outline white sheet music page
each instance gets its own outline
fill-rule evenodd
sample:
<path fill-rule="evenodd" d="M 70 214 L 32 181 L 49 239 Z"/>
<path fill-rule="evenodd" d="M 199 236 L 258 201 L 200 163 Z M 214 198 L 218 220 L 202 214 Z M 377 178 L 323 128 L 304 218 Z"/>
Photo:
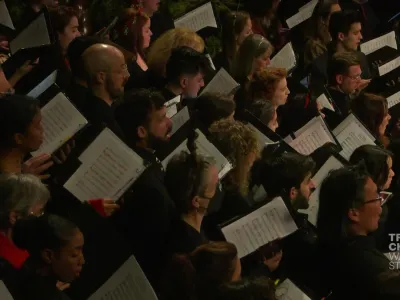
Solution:
<path fill-rule="evenodd" d="M 270 67 L 275 67 L 284 68 L 288 71 L 292 69 L 296 66 L 296 57 L 291 42 L 289 42 L 272 58 L 270 63 Z"/>
<path fill-rule="evenodd" d="M 176 131 L 180 128 L 187 122 L 190 120 L 190 116 L 189 111 L 187 106 L 186 106 L 179 111 L 179 112 L 172 116 L 171 120 L 172 122 L 172 127 L 171 136 L 176 133 Z"/>
<path fill-rule="evenodd" d="M 319 119 L 322 117 L 317 117 L 305 125 L 306 129 L 303 128 L 296 132 L 296 138 L 289 143 L 289 145 L 302 155 L 308 155 L 318 148 L 329 142 L 336 143 L 334 139 L 330 133 L 328 128 L 324 122 Z"/>
<path fill-rule="evenodd" d="M 392 71 L 400 66 L 400 56 L 391 61 L 379 67 L 378 66 L 379 76 L 382 76 Z"/>
<path fill-rule="evenodd" d="M 105 128 L 99 135 L 81 155 L 79 158 L 82 164 L 63 186 L 82 202 L 87 200 L 107 197 L 117 201 L 136 179 L 141 175 L 145 168 L 143 163 L 143 159 L 127 146 L 109 129 Z"/>
<path fill-rule="evenodd" d="M 5 285 L 3 281 L 0 280 L 0 299 L 3 300 L 13 300 L 13 298 L 12 296 Z"/>
<path fill-rule="evenodd" d="M 399 102 L 400 104 L 400 91 L 388 97 L 387 98 L 388 104 L 388 108 L 390 108 L 398 104 Z"/>
<path fill-rule="evenodd" d="M 209 27 L 218 28 L 211 2 L 205 4 L 188 13 L 174 21 L 175 28 L 187 28 L 195 32 L 196 32 L 204 28 Z"/>
<path fill-rule="evenodd" d="M 15 28 L 14 26 L 5 1 L 4 0 L 0 0 L 0 24 L 1 24 L 11 29 L 15 30 Z"/>
<path fill-rule="evenodd" d="M 210 63 L 211 68 L 215 71 L 216 69 L 212 59 L 210 55 L 211 54 L 206 54 L 206 56 Z"/>
<path fill-rule="evenodd" d="M 31 153 L 33 157 L 43 153 L 52 154 L 86 125 L 89 123 L 84 117 L 73 105 L 61 91 L 49 102 L 41 109 L 42 119 L 42 123 L 44 134 L 44 140 L 40 148 L 36 151 Z"/>
<path fill-rule="evenodd" d="M 218 93 L 224 95 L 228 95 L 239 85 L 224 68 L 221 68 L 205 88 L 202 90 L 201 95 L 205 93 Z"/>
<path fill-rule="evenodd" d="M 264 148 L 267 144 L 271 144 L 275 143 L 271 140 L 259 130 L 254 126 L 250 123 L 246 124 L 256 133 L 260 149 L 264 149 Z"/>
<path fill-rule="evenodd" d="M 87 299 L 90 300 L 128 300 L 156 300 L 158 299 L 154 291 L 149 282 L 135 258 L 132 256 L 97 290 L 97 291 Z"/>
<path fill-rule="evenodd" d="M 16 53 L 19 49 L 26 48 L 32 48 L 51 44 L 51 41 L 47 26 L 46 20 L 43 13 L 38 17 L 18 34 L 10 43 L 10 49 L 12 54 Z"/>
<path fill-rule="evenodd" d="M 386 46 L 388 46 L 394 49 L 397 49 L 397 45 L 395 33 L 394 31 L 391 32 L 361 44 L 360 46 L 360 50 L 366 55 L 368 55 Z"/>
<path fill-rule="evenodd" d="M 330 110 L 334 112 L 335 112 L 335 110 L 333 106 L 330 102 L 325 94 L 326 93 L 324 93 L 320 95 L 316 100 L 322 107 Z"/>
<path fill-rule="evenodd" d="M 198 136 L 196 140 L 196 146 L 198 151 L 201 155 L 213 157 L 216 163 L 216 167 L 218 168 L 219 174 L 219 178 L 222 179 L 232 168 L 232 166 L 225 156 L 213 145 L 199 129 L 196 129 Z"/>
<path fill-rule="evenodd" d="M 57 70 L 55 70 L 49 75 L 40 83 L 27 94 L 27 96 L 35 98 L 39 97 L 42 94 L 52 85 L 56 82 L 57 74 Z"/>
<path fill-rule="evenodd" d="M 319 192 L 322 181 L 326 178 L 330 171 L 338 169 L 344 166 L 340 161 L 333 156 L 331 156 L 312 178 L 316 188 L 312 194 L 309 201 L 309 208 L 304 210 L 298 210 L 302 213 L 306 213 L 308 216 L 308 221 L 312 223 L 315 227 L 317 223 L 317 217 L 319 205 Z"/>
<path fill-rule="evenodd" d="M 311 298 L 309 297 L 291 281 L 288 279 L 286 279 L 276 287 L 276 291 L 275 294 L 278 300 L 311 300 Z"/>
<path fill-rule="evenodd" d="M 187 140 L 186 140 L 183 142 L 176 148 L 162 161 L 162 164 L 165 170 L 168 164 L 168 163 L 173 156 L 180 153 L 181 151 L 185 151 L 189 153 L 189 151 L 187 147 Z"/>
<path fill-rule="evenodd" d="M 311 17 L 314 9 L 314 6 L 310 5 L 305 7 L 293 16 L 286 20 L 287 26 L 288 24 L 289 29 L 291 29 L 305 21 Z"/>
<path fill-rule="evenodd" d="M 222 232 L 227 241 L 233 243 L 237 247 L 239 259 L 255 251 L 260 247 L 278 238 L 282 238 L 292 233 L 297 230 L 297 227 L 282 199 L 283 198 L 278 197 L 262 207 L 232 223 L 222 228 Z"/>
<path fill-rule="evenodd" d="M 170 100 L 165 103 L 166 109 L 166 114 L 168 118 L 170 118 L 177 113 L 177 104 L 179 104 L 181 100 L 181 95 L 179 95 Z"/>
<path fill-rule="evenodd" d="M 300 7 L 299 10 L 300 11 L 304 9 L 311 9 L 310 6 L 312 6 L 313 11 L 318 2 L 318 0 L 313 0 Z"/>

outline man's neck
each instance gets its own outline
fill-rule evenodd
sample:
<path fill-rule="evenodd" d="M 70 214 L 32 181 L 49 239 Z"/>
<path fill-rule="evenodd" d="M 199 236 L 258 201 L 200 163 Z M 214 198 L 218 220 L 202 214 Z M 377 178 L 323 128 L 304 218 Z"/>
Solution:
<path fill-rule="evenodd" d="M 0 155 L 0 172 L 11 173 L 21 173 L 22 171 L 22 167 L 23 159 L 25 155 L 21 151 L 16 149 L 13 149 L 5 153 L 1 154 Z"/>
<path fill-rule="evenodd" d="M 181 95 L 183 93 L 183 89 L 180 87 L 176 85 L 170 83 L 166 85 L 166 89 L 167 89 L 172 92 L 175 96 Z M 165 100 L 170 100 L 168 99 L 167 99 Z"/>
<path fill-rule="evenodd" d="M 113 101 L 108 92 L 102 87 L 92 87 L 92 89 L 91 90 L 93 95 L 101 99 L 107 104 L 110 106 L 112 105 Z"/>
<path fill-rule="evenodd" d="M 146 150 L 152 153 L 156 152 L 155 151 L 155 150 L 151 148 L 149 144 L 144 140 L 142 140 L 137 142 L 136 141 L 136 146 L 137 148 L 141 148 Z"/>
<path fill-rule="evenodd" d="M 201 231 L 201 226 L 203 218 L 203 217 L 204 216 L 199 214 L 195 212 L 193 213 L 186 214 L 182 216 L 182 220 L 186 223 L 192 227 L 198 232 L 200 233 Z"/>
<path fill-rule="evenodd" d="M 337 53 L 344 52 L 348 51 L 345 47 L 341 42 L 338 42 L 336 45 L 336 51 Z"/>
<path fill-rule="evenodd" d="M 368 233 L 365 229 L 361 228 L 358 224 L 353 224 L 351 225 L 350 226 L 350 232 L 352 235 L 359 236 L 367 236 L 368 234 Z"/>

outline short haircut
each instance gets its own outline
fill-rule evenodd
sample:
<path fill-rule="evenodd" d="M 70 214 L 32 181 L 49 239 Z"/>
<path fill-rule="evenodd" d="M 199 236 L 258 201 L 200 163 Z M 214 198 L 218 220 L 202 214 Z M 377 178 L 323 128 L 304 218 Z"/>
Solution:
<path fill-rule="evenodd" d="M 299 189 L 301 184 L 309 173 L 313 174 L 315 167 L 315 163 L 310 156 L 306 156 L 301 154 L 288 152 L 283 154 L 279 157 L 265 163 L 261 170 L 261 178 L 264 178 L 262 184 L 267 193 L 269 198 L 274 198 L 283 194 L 288 195 L 293 187 L 294 188 Z"/>
<path fill-rule="evenodd" d="M 8 229 L 11 225 L 9 222 L 9 216 L 12 211 L 23 217 L 27 217 L 30 213 L 30 209 L 39 203 L 45 205 L 50 198 L 50 192 L 37 176 L 26 174 L 5 174 L 0 174 L 0 193 L 1 197 L 0 206 L 0 229 Z"/>
<path fill-rule="evenodd" d="M 274 94 L 276 89 L 279 82 L 287 77 L 287 73 L 286 69 L 282 68 L 278 68 L 270 67 L 255 73 L 250 83 L 249 88 L 249 93 L 252 100 L 257 99 L 262 99 L 271 100 Z"/>
<path fill-rule="evenodd" d="M 49 13 L 51 22 L 53 30 L 59 33 L 63 33 L 65 29 L 68 25 L 73 17 L 79 18 L 78 13 L 74 8 L 67 6 L 61 5 L 53 9 L 52 7 L 49 11 Z"/>
<path fill-rule="evenodd" d="M 115 108 L 115 117 L 124 135 L 127 139 L 129 143 L 135 143 L 140 140 L 137 131 L 137 129 L 141 126 L 147 127 L 150 121 L 152 112 L 159 110 L 164 106 L 165 100 L 161 94 L 152 90 L 142 89 L 138 89 L 126 94 L 122 103 Z"/>
<path fill-rule="evenodd" d="M 0 99 L 0 150 L 9 150 L 10 148 L 15 147 L 15 134 L 19 133 L 22 134 L 26 134 L 28 129 L 34 118 L 40 110 L 39 102 L 38 100 L 27 96 L 19 95 L 10 95 Z"/>
<path fill-rule="evenodd" d="M 199 96 L 196 101 L 195 107 L 199 121 L 207 128 L 209 128 L 213 122 L 223 119 L 227 118 L 232 115 L 235 111 L 236 105 L 235 101 L 223 95 L 210 93 L 206 93 Z"/>
<path fill-rule="evenodd" d="M 179 215 L 186 214 L 193 211 L 192 200 L 195 196 L 203 196 L 207 188 L 210 181 L 209 173 L 208 171 L 210 167 L 215 164 L 214 160 L 210 157 L 207 157 L 193 153 L 189 153 L 183 150 L 181 153 L 174 155 L 168 163 L 164 180 L 166 188 L 173 201 L 174 201 Z"/>
<path fill-rule="evenodd" d="M 379 133 L 379 126 L 382 124 L 383 120 L 388 113 L 388 103 L 386 98 L 378 95 L 367 93 L 361 93 L 359 96 L 352 100 L 351 105 L 351 109 L 353 113 L 357 116 L 372 133 L 378 137 Z"/>
<path fill-rule="evenodd" d="M 353 11 L 340 11 L 332 14 L 331 15 L 329 25 L 329 32 L 333 41 L 336 42 L 338 41 L 338 37 L 339 33 L 343 33 L 344 35 L 348 35 L 349 31 L 351 30 L 351 26 L 356 23 L 362 23 L 362 21 L 361 17 L 357 12 Z"/>
<path fill-rule="evenodd" d="M 360 65 L 361 63 L 359 58 L 356 52 L 352 51 L 347 51 L 343 52 L 338 52 L 334 54 L 328 62 L 327 70 L 328 80 L 329 85 L 337 85 L 336 79 L 336 75 L 347 75 L 350 67 Z"/>
<path fill-rule="evenodd" d="M 180 76 L 187 75 L 194 76 L 200 73 L 204 73 L 207 71 L 209 64 L 207 57 L 201 53 L 189 47 L 184 46 L 173 49 L 166 65 L 166 76 L 167 82 L 174 83 L 179 83 Z"/>
<path fill-rule="evenodd" d="M 248 278 L 243 278 L 240 280 L 226 283 L 220 286 L 217 297 L 214 299 L 223 300 L 273 300 L 277 299 L 275 295 L 275 288 L 274 284 L 270 278 L 266 277 L 250 277 Z"/>
<path fill-rule="evenodd" d="M 276 112 L 276 110 L 271 101 L 259 100 L 255 100 L 250 107 L 250 112 L 256 117 L 260 120 L 266 125 L 271 121 L 272 121 Z"/>

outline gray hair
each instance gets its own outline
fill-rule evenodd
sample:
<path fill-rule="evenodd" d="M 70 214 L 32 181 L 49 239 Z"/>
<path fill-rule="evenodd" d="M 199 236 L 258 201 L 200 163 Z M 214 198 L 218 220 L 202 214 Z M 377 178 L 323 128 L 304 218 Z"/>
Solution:
<path fill-rule="evenodd" d="M 268 126 L 269 122 L 274 118 L 274 115 L 276 110 L 271 101 L 260 100 L 256 100 L 251 106 L 250 108 L 250 112 L 256 117 L 260 120 L 266 125 Z"/>
<path fill-rule="evenodd" d="M 12 211 L 25 216 L 29 215 L 31 208 L 39 203 L 45 205 L 50 198 L 50 193 L 46 186 L 41 181 L 38 177 L 28 174 L 0 174 L 0 195 L 1 199 L 0 204 L 0 229 L 5 229 L 9 228 L 9 216 Z"/>
<path fill-rule="evenodd" d="M 234 61 L 232 68 L 232 74 L 235 79 L 240 80 L 247 78 L 250 74 L 252 70 L 254 60 L 259 57 L 263 55 L 268 49 L 272 55 L 273 47 L 267 39 L 262 36 L 258 34 L 252 34 L 245 38 L 240 47 Z"/>

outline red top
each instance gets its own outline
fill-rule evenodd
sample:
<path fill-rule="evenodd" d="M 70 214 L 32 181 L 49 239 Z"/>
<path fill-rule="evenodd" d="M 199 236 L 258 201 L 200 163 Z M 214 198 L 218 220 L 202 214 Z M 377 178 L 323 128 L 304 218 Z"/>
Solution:
<path fill-rule="evenodd" d="M 26 260 L 29 256 L 29 253 L 25 250 L 19 249 L 13 242 L 2 233 L 0 233 L 0 257 L 4 258 L 6 260 L 10 263 L 17 269 L 21 268 L 21 267 Z"/>
<path fill-rule="evenodd" d="M 104 200 L 102 199 L 91 199 L 93 200 L 89 200 L 88 202 L 101 216 L 106 217 L 106 213 L 104 209 Z"/>

